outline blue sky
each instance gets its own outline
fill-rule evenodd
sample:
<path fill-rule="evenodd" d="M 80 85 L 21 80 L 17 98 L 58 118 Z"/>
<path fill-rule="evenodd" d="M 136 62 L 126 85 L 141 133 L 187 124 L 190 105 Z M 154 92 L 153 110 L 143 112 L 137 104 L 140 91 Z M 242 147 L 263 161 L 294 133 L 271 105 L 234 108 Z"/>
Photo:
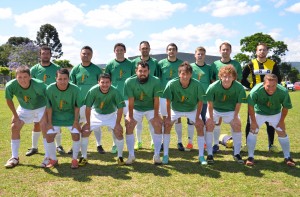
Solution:
<path fill-rule="evenodd" d="M 141 0 L 119 1 L 115 0 L 105 1 L 100 0 L 96 1 L 71 0 L 67 1 L 43 0 L 44 1 L 28 0 L 24 1 L 18 0 L 11 1 L 4 0 L 0 2 L 0 44 L 4 44 L 10 36 L 22 36 L 35 40 L 37 32 L 42 24 L 49 23 L 56 27 L 62 44 L 64 55 L 60 58 L 70 60 L 72 64 L 80 63 L 79 53 L 82 46 L 89 45 L 94 49 L 93 63 L 105 63 L 114 58 L 113 47 L 116 42 L 123 42 L 127 48 L 126 57 L 139 55 L 138 46 L 141 40 L 147 40 L 151 43 L 151 54 L 165 53 L 165 47 L 172 42 L 177 44 L 180 52 L 193 53 L 195 48 L 199 46 L 205 46 L 208 55 L 219 55 L 218 47 L 222 41 L 229 41 L 233 47 L 232 56 L 240 51 L 240 39 L 258 32 L 269 34 L 276 40 L 284 41 L 288 46 L 289 51 L 283 61 L 300 61 L 300 1 L 274 0 L 255 0 L 251 1 L 243 0 L 193 0 L 189 1 L 177 0 L 172 1 L 158 0 Z"/>

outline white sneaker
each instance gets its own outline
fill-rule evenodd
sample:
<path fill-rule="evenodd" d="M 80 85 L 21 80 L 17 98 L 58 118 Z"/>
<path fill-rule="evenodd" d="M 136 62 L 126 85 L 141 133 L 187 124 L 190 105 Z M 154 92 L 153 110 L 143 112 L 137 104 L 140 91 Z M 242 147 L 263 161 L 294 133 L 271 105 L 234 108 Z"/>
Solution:
<path fill-rule="evenodd" d="M 40 167 L 45 168 L 48 164 L 50 160 L 48 157 L 45 157 L 43 161 L 40 166 Z"/>
<path fill-rule="evenodd" d="M 159 165 L 163 163 L 162 162 L 161 159 L 159 155 L 155 156 L 154 154 L 153 158 L 153 162 L 155 165 Z"/>
<path fill-rule="evenodd" d="M 136 158 L 134 157 L 136 156 L 129 156 L 126 162 L 125 163 L 126 165 L 130 165 L 134 163 Z"/>

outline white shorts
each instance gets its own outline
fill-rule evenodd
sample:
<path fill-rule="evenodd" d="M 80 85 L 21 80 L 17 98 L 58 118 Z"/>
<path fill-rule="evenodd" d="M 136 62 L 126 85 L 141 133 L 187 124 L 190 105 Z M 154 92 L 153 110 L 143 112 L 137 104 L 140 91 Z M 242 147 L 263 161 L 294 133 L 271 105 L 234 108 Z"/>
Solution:
<path fill-rule="evenodd" d="M 128 112 L 128 100 L 124 100 L 124 101 L 126 105 L 123 109 L 123 114 L 126 116 Z"/>
<path fill-rule="evenodd" d="M 229 123 L 233 120 L 234 116 L 234 111 L 226 112 L 219 112 L 215 110 L 213 110 L 213 119 L 216 125 L 217 124 L 219 123 L 219 119 L 222 118 L 223 122 L 229 124 L 231 124 Z M 207 109 L 206 118 L 206 119 L 209 118 L 209 112 Z M 240 119 L 239 115 L 238 118 Z"/>
<path fill-rule="evenodd" d="M 167 110 L 166 103 L 167 99 L 165 98 L 159 98 L 160 100 L 160 114 L 163 116 L 167 116 Z"/>
<path fill-rule="evenodd" d="M 86 123 L 86 116 L 85 112 L 86 108 L 86 105 L 82 105 L 84 106 L 80 107 L 80 116 L 79 123 Z"/>
<path fill-rule="evenodd" d="M 20 120 L 24 121 L 25 124 L 36 122 L 40 122 L 42 118 L 45 113 L 45 111 L 46 107 L 42 107 L 37 109 L 32 110 L 23 108 L 20 106 L 19 105 L 16 111 L 20 119 Z"/>
<path fill-rule="evenodd" d="M 154 110 L 145 111 L 141 111 L 133 110 L 133 118 L 138 122 L 142 122 L 143 118 L 144 115 L 148 121 L 149 121 L 154 118 Z"/>
<path fill-rule="evenodd" d="M 116 112 L 114 112 L 110 114 L 100 114 L 95 111 L 95 109 L 93 109 L 91 110 L 90 125 L 90 129 L 91 131 L 102 126 L 107 126 L 111 128 L 113 130 L 115 126 L 116 122 L 117 116 Z"/>
<path fill-rule="evenodd" d="M 54 129 L 51 129 L 47 131 L 47 134 L 55 134 L 59 133 L 62 127 L 65 127 L 63 126 L 53 126 Z M 75 128 L 72 129 L 72 126 L 68 126 L 65 128 L 69 129 L 70 132 L 76 134 L 78 133 L 79 135 L 79 131 Z"/>
<path fill-rule="evenodd" d="M 189 112 L 183 112 L 175 111 L 171 109 L 171 120 L 172 122 L 177 120 L 177 119 L 181 117 L 185 117 L 189 119 L 191 124 L 194 124 L 195 123 L 196 115 L 196 110 Z M 201 115 L 199 118 L 201 119 Z"/>
<path fill-rule="evenodd" d="M 269 122 L 269 125 L 276 129 L 278 131 L 282 131 L 281 128 L 277 127 L 275 126 L 277 126 L 279 122 L 281 117 L 281 113 L 273 115 L 265 115 L 255 114 L 256 121 L 258 125 L 259 129 L 265 122 Z M 258 130 L 255 132 L 258 133 Z M 251 118 L 250 121 L 251 123 Z"/>

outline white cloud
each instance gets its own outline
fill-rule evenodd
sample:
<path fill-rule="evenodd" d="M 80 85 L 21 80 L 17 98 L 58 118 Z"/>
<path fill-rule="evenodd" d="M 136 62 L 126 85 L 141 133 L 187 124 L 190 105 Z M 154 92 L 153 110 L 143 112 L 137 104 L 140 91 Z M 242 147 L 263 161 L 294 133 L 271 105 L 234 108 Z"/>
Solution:
<path fill-rule="evenodd" d="M 125 31 L 122 31 L 116 34 L 115 33 L 107 35 L 106 38 L 108 40 L 120 40 L 128 38 L 132 38 L 134 36 L 133 32 L 127 30 L 123 30 Z"/>
<path fill-rule="evenodd" d="M 259 22 L 257 22 L 254 24 L 258 27 L 257 28 L 261 29 L 265 29 L 266 27 L 263 23 Z"/>
<path fill-rule="evenodd" d="M 86 25 L 96 27 L 112 27 L 118 29 L 124 28 L 129 26 L 135 20 L 149 21 L 150 20 L 159 20 L 166 19 L 179 10 L 183 10 L 186 8 L 186 4 L 181 3 L 177 3 L 173 4 L 169 1 L 153 0 L 132 0 L 130 1 L 125 1 L 119 4 L 111 6 L 107 5 L 103 5 L 96 9 L 91 11 L 86 14 L 87 19 L 86 21 Z"/>
<path fill-rule="evenodd" d="M 285 9 L 287 11 L 299 14 L 300 12 L 300 2 L 299 2 L 295 4 L 294 4 L 291 6 Z"/>
<path fill-rule="evenodd" d="M 296 61 L 299 62 L 300 60 L 300 52 L 299 48 L 300 42 L 300 37 L 299 37 L 295 39 L 290 38 L 286 38 L 284 41 L 284 43 L 288 45 L 288 49 L 289 51 L 287 52 L 285 57 L 284 60 L 288 62 L 292 61 Z"/>
<path fill-rule="evenodd" d="M 11 8 L 0 8 L 0 19 L 7 19 L 12 17 L 12 12 Z"/>
<path fill-rule="evenodd" d="M 281 7 L 282 5 L 286 4 L 287 1 L 285 0 L 271 0 L 272 3 L 274 3 L 274 7 L 277 8 Z"/>
<path fill-rule="evenodd" d="M 298 29 L 300 32 L 300 24 L 298 24 Z"/>
<path fill-rule="evenodd" d="M 276 29 L 271 29 L 271 31 L 266 34 L 269 34 L 274 40 L 278 40 L 279 39 L 281 35 L 282 29 L 278 28 L 274 28 Z"/>
<path fill-rule="evenodd" d="M 0 35 L 0 45 L 5 44 L 11 36 L 6 36 Z"/>
<path fill-rule="evenodd" d="M 260 6 L 258 5 L 251 6 L 247 4 L 247 1 L 233 0 L 214 0 L 209 2 L 207 6 L 202 7 L 198 10 L 201 12 L 208 12 L 212 14 L 212 16 L 219 17 L 224 17 L 241 15 L 245 15 L 249 13 L 253 13 L 258 11 L 260 8 Z"/>

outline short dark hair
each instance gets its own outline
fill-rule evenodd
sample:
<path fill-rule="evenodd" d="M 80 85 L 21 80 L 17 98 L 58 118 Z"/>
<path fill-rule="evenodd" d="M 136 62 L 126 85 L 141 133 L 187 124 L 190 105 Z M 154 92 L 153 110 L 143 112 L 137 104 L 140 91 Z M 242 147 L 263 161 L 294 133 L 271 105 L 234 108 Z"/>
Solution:
<path fill-rule="evenodd" d="M 81 51 L 85 49 L 88 50 L 90 50 L 93 54 L 93 51 L 91 47 L 89 46 L 83 46 L 81 49 Z"/>
<path fill-rule="evenodd" d="M 221 48 L 223 45 L 228 46 L 231 50 L 232 48 L 231 44 L 227 42 L 222 42 L 224 43 L 221 43 L 219 48 L 221 51 Z"/>
<path fill-rule="evenodd" d="M 264 77 L 264 83 L 267 81 L 276 81 L 274 82 L 278 83 L 278 77 L 274 74 L 266 74 Z"/>
<path fill-rule="evenodd" d="M 176 51 L 178 51 L 178 48 L 176 44 L 175 43 L 171 43 L 167 45 L 166 50 L 168 50 L 168 47 L 171 46 L 175 47 Z"/>
<path fill-rule="evenodd" d="M 257 48 L 257 47 L 261 45 L 266 47 L 268 51 L 269 48 L 267 44 L 262 42 L 258 42 L 258 45 L 257 43 L 256 50 Z"/>
<path fill-rule="evenodd" d="M 50 55 L 52 53 L 51 50 L 51 48 L 50 47 L 46 45 L 42 45 L 40 48 L 40 53 L 41 55 L 41 51 L 50 51 Z"/>
<path fill-rule="evenodd" d="M 188 61 L 184 61 L 183 63 L 179 65 L 178 69 L 178 73 L 181 73 L 181 71 L 185 71 L 192 74 L 193 71 L 191 66 Z"/>
<path fill-rule="evenodd" d="M 99 80 L 100 82 L 101 78 L 108 79 L 111 81 L 111 75 L 107 73 L 103 73 L 99 75 Z"/>
<path fill-rule="evenodd" d="M 69 73 L 68 69 L 64 68 L 59 68 L 61 69 L 57 70 L 56 75 L 57 78 L 58 74 L 66 74 L 69 78 Z"/>
<path fill-rule="evenodd" d="M 147 44 L 150 48 L 150 45 L 148 41 L 142 41 L 141 40 L 140 45 L 145 44 Z"/>
<path fill-rule="evenodd" d="M 144 68 L 146 68 L 147 67 L 149 71 L 149 64 L 145 61 L 141 61 L 137 63 L 136 69 L 137 69 L 139 65 Z"/>
<path fill-rule="evenodd" d="M 114 52 L 116 48 L 116 47 L 121 46 L 119 47 L 123 47 L 123 48 L 126 52 L 126 46 L 122 43 L 116 43 L 114 46 Z"/>
<path fill-rule="evenodd" d="M 16 75 L 18 75 L 20 73 L 27 73 L 30 77 L 30 70 L 28 66 L 19 66 L 16 70 Z"/>

